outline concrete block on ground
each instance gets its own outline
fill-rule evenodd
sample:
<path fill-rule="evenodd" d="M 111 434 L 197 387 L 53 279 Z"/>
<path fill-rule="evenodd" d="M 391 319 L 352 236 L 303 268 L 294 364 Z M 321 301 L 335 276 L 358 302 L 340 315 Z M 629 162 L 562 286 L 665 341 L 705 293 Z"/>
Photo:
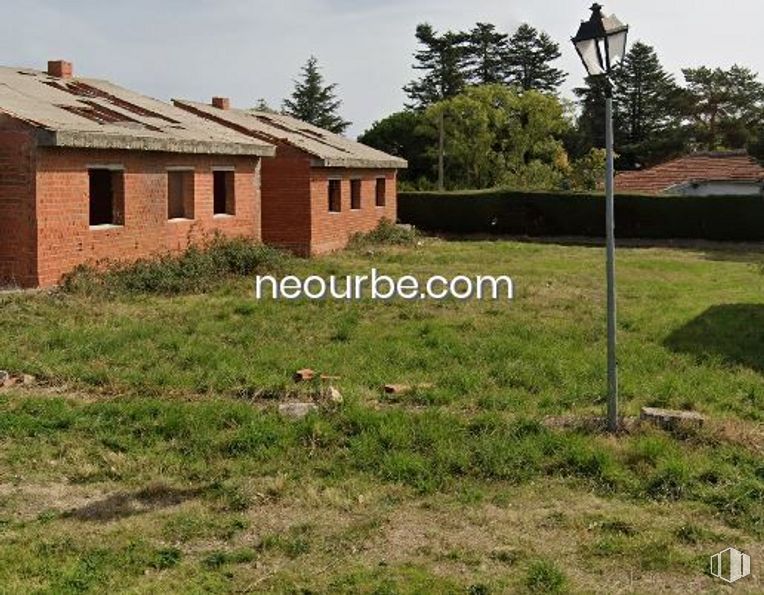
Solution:
<path fill-rule="evenodd" d="M 646 407 L 641 410 L 640 420 L 647 421 L 653 423 L 664 429 L 670 430 L 679 427 L 702 427 L 705 421 L 705 417 L 698 413 L 693 411 L 683 411 Z"/>

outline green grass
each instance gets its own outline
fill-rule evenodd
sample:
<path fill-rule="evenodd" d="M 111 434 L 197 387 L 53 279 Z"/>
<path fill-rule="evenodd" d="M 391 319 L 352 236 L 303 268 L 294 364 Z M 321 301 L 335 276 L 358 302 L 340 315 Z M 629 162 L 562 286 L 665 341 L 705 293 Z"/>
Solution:
<path fill-rule="evenodd" d="M 636 591 L 713 587 L 705 573 L 708 555 L 733 544 L 759 557 L 764 529 L 764 465 L 761 427 L 764 420 L 764 278 L 759 269 L 762 253 L 734 247 L 695 249 L 621 249 L 619 256 L 620 364 L 624 413 L 634 416 L 643 405 L 698 409 L 711 419 L 704 429 L 671 434 L 643 426 L 615 439 L 585 425 L 545 423 L 548 416 L 574 421 L 603 413 L 605 378 L 602 249 L 505 242 L 426 242 L 381 246 L 308 261 L 285 259 L 278 265 L 297 275 L 366 273 L 373 265 L 389 275 L 511 274 L 516 284 L 515 302 L 313 303 L 255 302 L 251 280 L 232 276 L 209 285 L 157 290 L 156 286 L 81 285 L 68 293 L 0 295 L 0 369 L 37 375 L 38 387 L 0 392 L 0 581 L 10 592 L 241 591 L 361 593 L 468 593 L 606 591 L 631 580 Z M 304 366 L 338 377 L 345 403 L 293 422 L 276 414 L 276 401 L 287 394 L 309 395 L 317 386 L 295 388 L 291 374 Z M 433 387 L 390 399 L 379 388 L 386 383 L 433 383 Z"/>

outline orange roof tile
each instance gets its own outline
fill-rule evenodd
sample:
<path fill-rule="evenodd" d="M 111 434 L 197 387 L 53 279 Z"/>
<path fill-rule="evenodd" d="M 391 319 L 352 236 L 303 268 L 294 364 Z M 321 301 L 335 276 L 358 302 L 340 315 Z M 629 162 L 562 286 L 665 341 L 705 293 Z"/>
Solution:
<path fill-rule="evenodd" d="M 660 194 L 674 185 L 691 182 L 716 181 L 751 181 L 755 182 L 764 180 L 764 168 L 753 158 L 744 152 L 719 152 L 715 153 L 697 153 L 673 160 L 646 170 L 622 172 L 617 175 L 615 183 L 617 192 L 630 192 L 652 194 Z"/>

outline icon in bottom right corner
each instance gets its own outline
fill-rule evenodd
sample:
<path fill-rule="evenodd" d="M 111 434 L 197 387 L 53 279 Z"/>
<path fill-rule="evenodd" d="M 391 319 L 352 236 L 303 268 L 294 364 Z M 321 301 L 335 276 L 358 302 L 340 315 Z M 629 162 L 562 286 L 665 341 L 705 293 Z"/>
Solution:
<path fill-rule="evenodd" d="M 711 557 L 710 567 L 711 575 L 724 581 L 731 584 L 736 582 L 750 575 L 751 571 L 751 563 L 750 556 L 733 548 L 728 548 Z"/>

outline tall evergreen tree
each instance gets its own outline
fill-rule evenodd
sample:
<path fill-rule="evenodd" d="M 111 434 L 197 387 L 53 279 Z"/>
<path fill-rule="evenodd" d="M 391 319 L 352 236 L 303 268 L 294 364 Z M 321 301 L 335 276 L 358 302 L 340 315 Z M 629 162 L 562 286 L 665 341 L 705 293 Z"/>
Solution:
<path fill-rule="evenodd" d="M 735 65 L 728 70 L 703 67 L 682 70 L 687 83 L 686 114 L 690 121 L 696 142 L 707 150 L 744 148 L 754 140 L 755 131 L 764 124 L 764 85 L 758 79 L 757 74 L 747 68 Z"/>
<path fill-rule="evenodd" d="M 605 102 L 607 94 L 607 81 L 602 77 L 586 77 L 584 87 L 575 88 L 574 93 L 578 98 L 581 109 L 577 124 L 578 132 L 578 137 L 575 149 L 571 148 L 574 155 L 579 156 L 587 153 L 590 148 L 605 148 Z M 616 137 L 621 137 L 619 123 L 616 118 L 614 125 Z"/>
<path fill-rule="evenodd" d="M 614 101 L 618 134 L 618 151 L 620 155 L 620 168 L 631 168 L 658 163 L 684 151 L 686 139 L 681 128 L 680 105 L 680 91 L 673 78 L 661 65 L 654 48 L 642 42 L 636 42 L 626 56 L 623 63 L 614 73 Z"/>
<path fill-rule="evenodd" d="M 676 86 L 673 77 L 665 71 L 660 62 L 654 48 L 641 42 L 636 42 L 626 56 L 623 63 L 614 74 L 614 102 L 623 124 L 624 142 L 631 144 L 636 144 L 644 142 L 674 122 L 676 113 Z"/>
<path fill-rule="evenodd" d="M 563 71 L 554 67 L 550 64 L 561 57 L 559 45 L 555 42 L 544 32 L 540 32 L 528 24 L 523 24 L 509 40 L 508 56 L 507 60 L 508 82 L 519 85 L 523 90 L 535 90 L 556 93 L 568 75 Z"/>
<path fill-rule="evenodd" d="M 404 90 L 412 102 L 407 107 L 422 110 L 431 104 L 458 95 L 465 87 L 466 34 L 447 32 L 439 36 L 430 24 L 424 23 L 417 26 L 416 37 L 422 47 L 415 55 L 414 69 L 423 71 L 422 77 L 405 86 Z"/>
<path fill-rule="evenodd" d="M 295 81 L 295 88 L 290 99 L 284 100 L 282 111 L 286 114 L 332 132 L 342 134 L 352 124 L 340 116 L 338 111 L 342 103 L 336 96 L 335 92 L 337 85 L 333 84 L 325 85 L 317 59 L 312 55 L 301 70 L 301 77 Z"/>
<path fill-rule="evenodd" d="M 508 35 L 497 31 L 494 25 L 485 23 L 477 23 L 475 27 L 466 35 L 467 41 L 465 66 L 467 79 L 472 84 L 478 85 L 502 83 L 506 81 L 507 75 L 506 70 L 508 58 Z"/>

